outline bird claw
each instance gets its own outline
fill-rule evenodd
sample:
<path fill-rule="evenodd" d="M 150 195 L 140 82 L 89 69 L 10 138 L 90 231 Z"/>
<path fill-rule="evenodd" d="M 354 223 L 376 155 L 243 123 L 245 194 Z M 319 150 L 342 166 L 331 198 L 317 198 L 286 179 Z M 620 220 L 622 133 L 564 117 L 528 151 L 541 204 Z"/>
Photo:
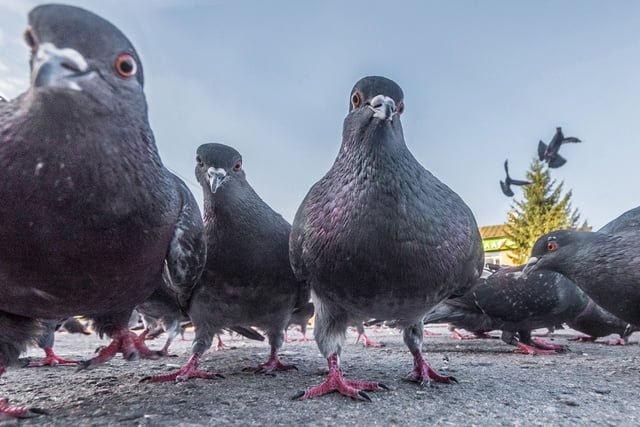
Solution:
<path fill-rule="evenodd" d="M 371 402 L 372 400 L 368 394 L 363 390 L 359 390 L 358 393 L 359 396 L 364 400 Z"/>
<path fill-rule="evenodd" d="M 388 391 L 389 390 L 391 389 L 386 385 L 382 383 L 378 383 L 378 386 L 383 389 Z"/>
<path fill-rule="evenodd" d="M 291 399 L 292 400 L 298 400 L 304 396 L 305 395 L 305 391 L 299 391 L 299 392 L 292 396 Z"/>

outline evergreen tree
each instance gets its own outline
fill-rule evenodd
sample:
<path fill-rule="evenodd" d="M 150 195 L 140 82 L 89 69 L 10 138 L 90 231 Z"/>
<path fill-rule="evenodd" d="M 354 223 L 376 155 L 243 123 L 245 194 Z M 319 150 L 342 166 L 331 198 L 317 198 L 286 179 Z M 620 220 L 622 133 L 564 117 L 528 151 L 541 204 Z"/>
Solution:
<path fill-rule="evenodd" d="M 561 229 L 576 228 L 580 217 L 578 209 L 572 209 L 570 201 L 572 192 L 568 191 L 563 197 L 562 193 L 563 181 L 556 186 L 556 181 L 551 179 L 550 170 L 545 167 L 544 163 L 535 158 L 530 169 L 526 174 L 526 179 L 532 183 L 522 187 L 524 191 L 524 197 L 522 201 L 515 200 L 506 225 L 506 236 L 515 243 L 517 256 L 510 256 L 515 263 L 520 264 L 525 263 L 536 240 L 542 235 L 555 230 Z M 586 221 L 581 228 L 588 228 Z"/>

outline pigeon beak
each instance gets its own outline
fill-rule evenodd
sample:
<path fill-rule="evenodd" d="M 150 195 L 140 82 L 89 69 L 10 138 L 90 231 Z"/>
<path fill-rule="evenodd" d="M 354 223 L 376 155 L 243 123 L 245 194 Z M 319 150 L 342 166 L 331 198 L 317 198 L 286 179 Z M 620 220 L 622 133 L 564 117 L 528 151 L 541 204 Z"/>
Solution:
<path fill-rule="evenodd" d="M 522 271 L 523 278 L 524 277 L 526 277 L 535 267 L 535 266 L 539 260 L 539 258 L 535 257 L 530 257 Z"/>
<path fill-rule="evenodd" d="M 78 77 L 87 75 L 90 72 L 88 63 L 82 55 L 76 50 L 69 48 L 58 49 L 53 43 L 42 43 L 38 48 L 33 57 L 32 66 L 32 84 L 34 87 L 49 88 L 62 88 L 80 91 L 82 90 L 78 83 L 73 79 Z"/>
<path fill-rule="evenodd" d="M 216 193 L 216 192 L 222 185 L 227 175 L 225 170 L 221 168 L 216 168 L 210 167 L 207 171 L 207 177 L 209 182 L 210 188 L 212 193 Z"/>
<path fill-rule="evenodd" d="M 369 108 L 371 108 L 374 112 L 374 117 L 385 120 L 391 120 L 393 116 L 397 114 L 397 110 L 395 102 L 392 98 L 382 95 L 376 95 L 370 102 Z"/>

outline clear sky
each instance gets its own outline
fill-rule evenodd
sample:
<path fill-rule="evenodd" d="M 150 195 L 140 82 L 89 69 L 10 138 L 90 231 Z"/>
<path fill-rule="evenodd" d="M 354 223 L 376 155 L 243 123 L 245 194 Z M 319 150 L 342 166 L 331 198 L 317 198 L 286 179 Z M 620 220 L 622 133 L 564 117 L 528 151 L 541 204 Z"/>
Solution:
<path fill-rule="evenodd" d="M 596 229 L 624 211 L 639 205 L 640 155 L 640 1 L 539 0 L 534 2 L 499 0 L 421 1 L 286 1 L 106 0 L 67 2 L 88 8 L 113 22 L 131 39 L 142 58 L 151 124 L 165 165 L 187 180 L 199 201 L 203 197 L 193 175 L 195 150 L 201 143 L 218 142 L 233 146 L 242 153 L 249 182 L 272 207 L 290 221 L 306 192 L 330 167 L 340 146 L 342 126 L 352 85 L 365 75 L 384 75 L 396 81 L 404 89 L 406 109 L 402 119 L 407 144 L 419 161 L 469 203 L 480 226 L 504 223 L 512 201 L 501 193 L 498 180 L 504 179 L 503 162 L 508 157 L 512 178 L 523 178 L 535 155 L 538 140 L 549 141 L 559 125 L 567 136 L 581 137 L 583 144 L 567 144 L 560 149 L 568 164 L 552 171 L 552 176 L 573 191 L 573 204 Z M 28 50 L 22 40 L 28 10 L 40 1 L 0 0 L 0 93 L 13 98 L 28 87 Z M 515 186 L 516 200 L 523 192 Z"/>

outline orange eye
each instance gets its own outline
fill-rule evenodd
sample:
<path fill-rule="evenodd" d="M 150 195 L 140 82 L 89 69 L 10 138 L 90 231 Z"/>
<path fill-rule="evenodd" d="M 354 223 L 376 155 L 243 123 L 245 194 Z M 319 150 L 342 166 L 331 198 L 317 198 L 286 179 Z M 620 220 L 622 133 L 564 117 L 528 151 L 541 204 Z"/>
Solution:
<path fill-rule="evenodd" d="M 557 242 L 553 241 L 549 241 L 548 243 L 547 241 L 546 247 L 549 252 L 553 252 L 558 249 L 556 248 L 558 247 Z"/>
<path fill-rule="evenodd" d="M 204 162 L 202 161 L 200 156 L 198 154 L 196 157 L 196 162 L 198 165 L 199 166 L 203 166 L 204 164 Z"/>
<path fill-rule="evenodd" d="M 354 92 L 351 98 L 351 102 L 353 106 L 354 107 L 358 107 L 361 103 L 361 97 L 359 93 L 358 92 Z"/>
<path fill-rule="evenodd" d="M 233 170 L 235 171 L 239 171 L 242 167 L 242 163 L 243 162 L 239 161 L 234 165 Z"/>
<path fill-rule="evenodd" d="M 120 76 L 125 77 L 130 77 L 136 74 L 137 70 L 137 65 L 135 59 L 129 54 L 121 54 L 116 60 L 115 64 L 116 70 Z"/>
<path fill-rule="evenodd" d="M 404 110 L 405 107 L 403 102 L 400 102 L 400 103 L 397 108 L 397 112 L 399 115 L 403 114 Z"/>
<path fill-rule="evenodd" d="M 37 50 L 37 40 L 35 36 L 35 35 L 30 27 L 28 27 L 24 32 L 24 39 L 27 44 L 30 48 L 33 53 Z"/>

